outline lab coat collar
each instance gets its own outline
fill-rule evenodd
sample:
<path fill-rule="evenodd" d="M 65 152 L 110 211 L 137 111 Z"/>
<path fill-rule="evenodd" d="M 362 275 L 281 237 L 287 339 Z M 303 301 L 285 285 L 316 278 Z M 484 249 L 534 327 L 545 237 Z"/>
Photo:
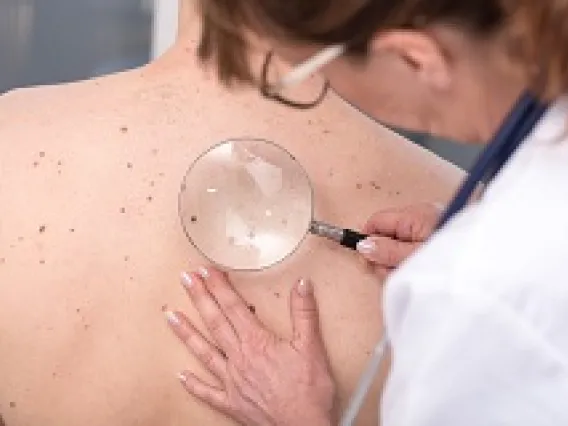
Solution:
<path fill-rule="evenodd" d="M 562 96 L 553 103 L 530 135 L 529 135 L 528 139 L 538 144 L 543 143 L 551 143 L 558 142 L 565 139 L 568 133 L 568 96 Z"/>

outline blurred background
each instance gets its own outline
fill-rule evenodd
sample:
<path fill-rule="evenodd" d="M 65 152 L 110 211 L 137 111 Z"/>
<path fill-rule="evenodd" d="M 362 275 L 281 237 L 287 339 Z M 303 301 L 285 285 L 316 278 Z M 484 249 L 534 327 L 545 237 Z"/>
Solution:
<path fill-rule="evenodd" d="M 175 38 L 177 23 L 177 0 L 0 0 L 0 95 L 13 88 L 62 82 L 93 77 L 139 66 L 158 56 L 169 47 Z M 401 129 L 392 129 L 465 169 L 470 167 L 478 152 L 476 148 L 458 145 L 423 134 L 407 132 Z"/>

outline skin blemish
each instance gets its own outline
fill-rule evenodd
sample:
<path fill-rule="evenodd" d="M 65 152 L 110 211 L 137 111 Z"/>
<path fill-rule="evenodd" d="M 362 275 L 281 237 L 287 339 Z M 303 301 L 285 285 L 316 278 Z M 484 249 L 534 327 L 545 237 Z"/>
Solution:
<path fill-rule="evenodd" d="M 381 190 L 381 186 L 378 185 L 375 181 L 371 181 L 370 184 L 373 189 L 377 190 Z"/>
<path fill-rule="evenodd" d="M 396 191 L 395 194 L 396 196 L 397 194 L 397 196 L 401 194 L 401 192 L 400 191 Z"/>
<path fill-rule="evenodd" d="M 361 183 L 357 183 L 356 185 L 356 189 L 360 190 L 361 188 L 362 190 L 363 185 Z"/>
<path fill-rule="evenodd" d="M 23 242 L 24 241 L 24 237 L 20 236 L 19 238 L 18 236 L 18 242 Z"/>
<path fill-rule="evenodd" d="M 57 166 L 62 166 L 62 161 L 61 160 L 57 162 Z"/>
<path fill-rule="evenodd" d="M 124 257 L 124 261 L 127 262 L 131 259 L 130 258 L 128 255 Z"/>
<path fill-rule="evenodd" d="M 187 188 L 186 184 L 182 184 L 181 186 L 181 190 L 182 192 L 186 191 Z"/>
<path fill-rule="evenodd" d="M 39 162 L 35 161 L 33 163 L 33 167 L 35 168 L 39 166 Z"/>
<path fill-rule="evenodd" d="M 191 223 L 197 223 L 198 219 L 197 216 L 193 215 L 192 217 L 191 215 L 190 221 L 191 219 Z"/>
<path fill-rule="evenodd" d="M 256 307 L 253 305 L 248 305 L 248 309 L 254 314 L 256 313 Z"/>
<path fill-rule="evenodd" d="M 81 309 L 80 308 L 76 308 L 76 313 L 78 313 L 78 315 L 81 311 Z"/>
<path fill-rule="evenodd" d="M 126 213 L 126 209 L 123 207 L 120 208 L 120 213 L 124 214 Z"/>
<path fill-rule="evenodd" d="M 130 169 L 134 168 L 133 167 L 133 164 L 130 162 L 127 163 L 127 168 Z"/>
<path fill-rule="evenodd" d="M 152 202 L 153 201 L 153 197 L 152 196 L 148 196 L 147 199 L 148 202 Z"/>
<path fill-rule="evenodd" d="M 323 134 L 330 134 L 331 133 L 329 129 L 324 129 L 323 132 Z"/>
<path fill-rule="evenodd" d="M 44 158 L 45 156 L 45 152 L 41 151 L 43 152 L 39 152 L 39 156 L 40 158 Z"/>
<path fill-rule="evenodd" d="M 70 233 L 74 233 L 75 231 L 75 229 L 74 228 L 70 228 L 69 231 Z"/>
<path fill-rule="evenodd" d="M 0 258 L 0 265 L 4 264 L 6 263 L 6 259 L 4 258 Z"/>
<path fill-rule="evenodd" d="M 83 326 L 84 330 L 89 330 L 90 326 L 90 324 L 84 324 Z"/>
<path fill-rule="evenodd" d="M 274 293 L 275 297 L 279 299 L 281 296 L 279 292 L 276 292 Z"/>
<path fill-rule="evenodd" d="M 159 150 L 155 148 L 151 150 L 152 154 L 152 155 L 157 156 L 159 151 L 157 151 Z"/>
<path fill-rule="evenodd" d="M 165 312 L 169 309 L 168 308 L 167 304 L 163 304 L 161 307 L 161 312 Z"/>
<path fill-rule="evenodd" d="M 123 133 L 127 133 L 129 129 L 128 128 L 127 126 L 124 126 L 120 127 L 120 132 Z"/>
<path fill-rule="evenodd" d="M 159 175 L 159 177 L 163 177 L 166 175 L 162 172 L 160 172 Z"/>
<path fill-rule="evenodd" d="M 45 265 L 45 263 L 46 263 L 44 259 L 42 259 L 38 262 L 40 263 L 38 264 Z"/>
<path fill-rule="evenodd" d="M 12 401 L 12 402 L 9 403 L 10 408 L 16 408 L 17 404 L 16 406 L 16 403 Z"/>
<path fill-rule="evenodd" d="M 39 233 L 45 233 L 46 229 L 46 226 L 45 225 L 41 225 L 39 228 Z"/>
<path fill-rule="evenodd" d="M 151 186 L 149 187 L 154 187 L 155 185 L 155 181 L 150 181 L 149 185 Z"/>

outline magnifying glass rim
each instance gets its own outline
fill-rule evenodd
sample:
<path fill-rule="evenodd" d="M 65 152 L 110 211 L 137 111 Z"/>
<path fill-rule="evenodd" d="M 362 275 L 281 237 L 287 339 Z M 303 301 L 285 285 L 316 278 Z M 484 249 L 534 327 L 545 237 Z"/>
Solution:
<path fill-rule="evenodd" d="M 314 215 L 314 190 L 309 176 L 302 164 L 290 152 L 280 145 L 273 141 L 267 139 L 256 137 L 240 137 L 226 139 L 211 146 L 200 154 L 195 160 L 191 162 L 183 176 L 178 195 L 178 215 L 184 233 L 191 244 L 197 251 L 197 252 L 209 262 L 222 270 L 240 272 L 255 272 L 262 271 L 277 266 L 290 257 L 295 254 L 309 234 L 310 226 L 313 221 Z M 265 266 L 254 268 L 241 268 L 224 265 L 206 255 L 193 239 L 184 220 L 182 212 L 182 196 L 187 188 L 186 182 L 189 174 L 200 160 L 221 146 L 238 141 L 245 142 L 259 142 L 271 145 L 285 154 L 294 162 L 305 177 L 309 189 L 310 203 L 309 221 L 306 225 L 306 231 L 303 236 L 289 253 L 280 259 Z"/>

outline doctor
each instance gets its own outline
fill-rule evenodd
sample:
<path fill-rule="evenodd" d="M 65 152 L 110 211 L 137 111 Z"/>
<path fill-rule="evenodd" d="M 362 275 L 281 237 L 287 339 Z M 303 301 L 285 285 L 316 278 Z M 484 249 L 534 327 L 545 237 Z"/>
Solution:
<path fill-rule="evenodd" d="M 295 108 L 309 108 L 322 99 L 329 86 L 356 107 L 385 123 L 488 146 L 442 218 L 434 209 L 418 206 L 375 214 L 365 230 L 375 235 L 359 245 L 359 250 L 382 273 L 389 272 L 422 245 L 386 282 L 384 310 L 387 336 L 392 354 L 392 367 L 380 406 L 382 426 L 543 426 L 568 424 L 568 117 L 568 101 L 563 95 L 568 89 L 568 0 L 255 0 L 239 1 L 199 0 L 203 21 L 200 55 L 203 61 L 216 64 L 221 80 L 254 83 L 247 59 L 245 35 L 255 32 L 273 46 L 259 84 L 264 95 Z M 222 274 L 210 268 L 182 275 L 188 292 L 209 327 L 217 346 L 207 343 L 186 320 L 174 326 L 174 330 L 219 379 L 218 386 L 205 385 L 188 371 L 179 376 L 187 391 L 246 425 L 331 426 L 338 421 L 333 407 L 334 389 L 319 333 L 316 303 L 309 282 L 301 281 L 292 292 L 291 310 L 295 333 L 292 342 L 280 340 L 255 319 Z M 318 99 L 307 103 L 285 97 L 286 87 L 301 83 L 313 71 L 327 80 Z M 274 56 L 294 65 L 296 70 L 282 80 L 270 81 L 270 68 Z M 471 201 L 471 195 L 482 179 L 487 184 L 480 200 Z"/>

